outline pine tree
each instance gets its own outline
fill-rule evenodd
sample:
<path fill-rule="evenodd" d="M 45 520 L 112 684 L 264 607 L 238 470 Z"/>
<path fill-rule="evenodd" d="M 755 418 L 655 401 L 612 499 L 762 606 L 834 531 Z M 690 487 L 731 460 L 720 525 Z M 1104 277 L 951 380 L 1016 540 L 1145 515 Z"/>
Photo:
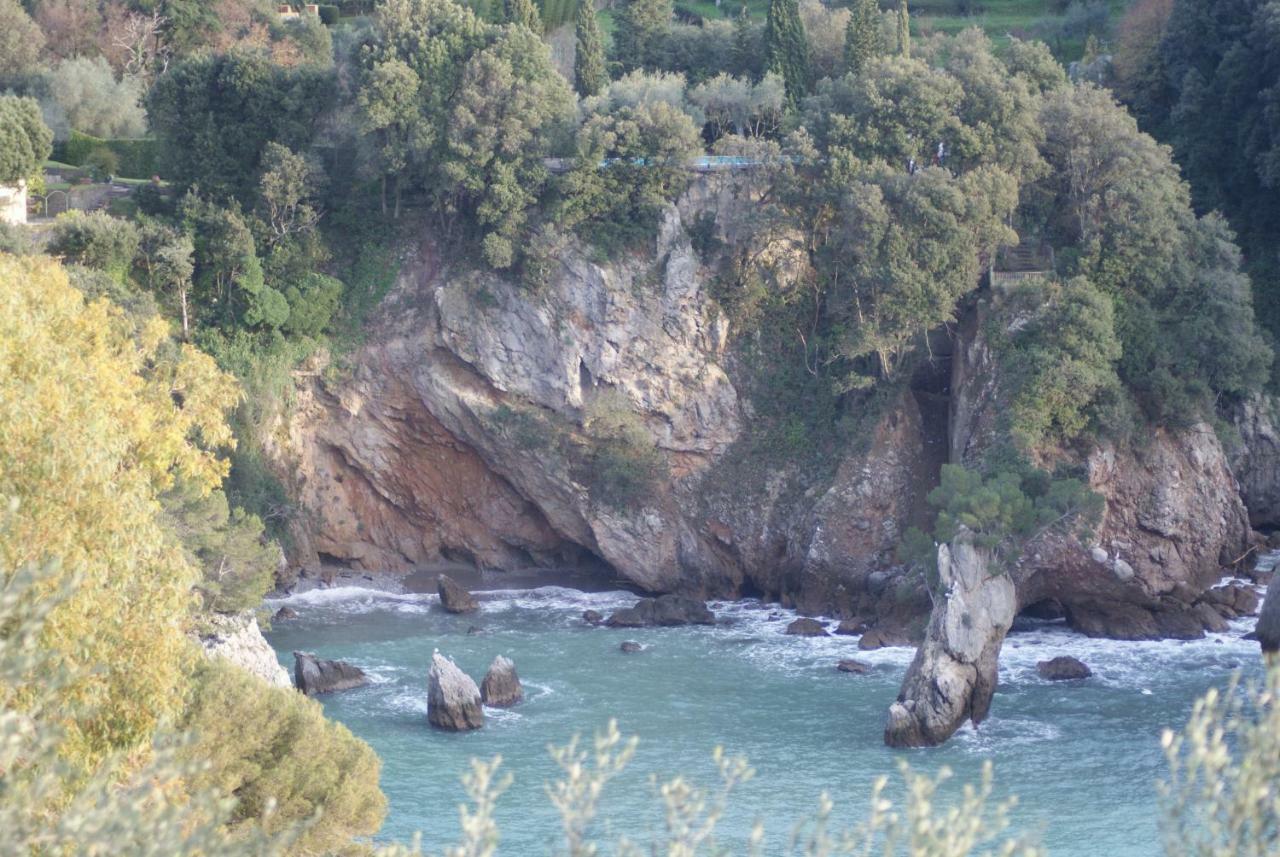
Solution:
<path fill-rule="evenodd" d="M 794 107 L 807 92 L 810 76 L 808 43 L 799 14 L 797 0 L 771 0 L 766 21 L 764 41 L 765 69 L 776 73 L 783 79 L 789 104 Z"/>
<path fill-rule="evenodd" d="M 543 30 L 542 20 L 537 7 L 532 0 L 504 0 L 504 21 L 508 23 L 523 24 L 536 33 L 541 34 Z"/>
<path fill-rule="evenodd" d="M 877 0 L 855 0 L 851 10 L 851 16 L 846 29 L 844 56 L 846 71 L 855 75 L 860 75 L 872 58 L 881 54 L 883 50 L 880 28 L 880 10 Z"/>
<path fill-rule="evenodd" d="M 899 54 L 905 57 L 910 57 L 910 35 L 909 16 L 907 0 L 900 0 L 897 17 L 898 31 L 898 50 Z"/>
<path fill-rule="evenodd" d="M 596 95 L 608 84 L 609 80 L 606 69 L 602 36 L 595 13 L 593 0 L 579 0 L 576 22 L 576 48 L 574 68 L 574 86 L 579 95 L 585 97 Z"/>
<path fill-rule="evenodd" d="M 614 34 L 615 58 L 626 72 L 646 66 L 652 61 L 658 42 L 669 31 L 673 10 L 672 0 L 627 0 L 616 19 L 617 26 Z"/>

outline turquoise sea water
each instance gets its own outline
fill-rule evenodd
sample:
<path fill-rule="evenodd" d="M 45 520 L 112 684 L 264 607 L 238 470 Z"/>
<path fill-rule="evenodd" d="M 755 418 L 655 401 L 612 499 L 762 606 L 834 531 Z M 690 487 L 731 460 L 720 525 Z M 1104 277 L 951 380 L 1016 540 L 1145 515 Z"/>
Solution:
<path fill-rule="evenodd" d="M 284 599 L 301 616 L 278 625 L 266 635 L 290 671 L 294 648 L 354 662 L 373 676 L 372 686 L 321 698 L 328 715 L 346 724 L 380 753 L 390 812 L 380 838 L 406 840 L 421 830 L 425 850 L 438 852 L 456 836 L 461 776 L 470 758 L 500 756 L 515 782 L 499 803 L 503 855 L 538 855 L 552 852 L 558 824 L 543 787 L 557 773 L 545 747 L 599 730 L 614 716 L 625 734 L 640 736 L 637 758 L 607 790 L 602 812 L 607 830 L 644 841 L 662 822 L 653 782 L 680 773 L 709 786 L 714 784 L 713 747 L 748 756 L 758 775 L 739 790 L 721 827 L 730 845 L 763 817 L 772 853 L 784 854 L 793 823 L 811 813 L 821 791 L 832 795 L 837 822 L 851 827 L 865 816 L 871 782 L 903 758 L 921 772 L 951 766 L 957 783 L 977 779 L 984 758 L 994 760 L 998 795 L 1020 798 L 1012 817 L 1016 828 L 1037 833 L 1051 855 L 1149 857 L 1159 853 L 1155 784 L 1166 768 L 1158 739 L 1163 728 L 1182 726 L 1194 700 L 1210 686 L 1223 686 L 1237 668 L 1250 677 L 1262 674 L 1256 644 L 1239 639 L 1253 620 L 1237 622 L 1231 633 L 1191 642 L 1124 643 L 1086 639 L 1052 623 L 1011 635 L 1002 652 L 1000 682 L 990 720 L 935 750 L 891 751 L 882 744 L 883 718 L 914 651 L 902 648 L 859 653 L 855 637 L 797 638 L 782 634 L 793 613 L 753 602 L 719 602 L 715 627 L 623 631 L 589 627 L 579 617 L 585 608 L 606 612 L 636 601 L 627 593 L 584 593 L 556 587 L 482 593 L 480 614 L 447 615 L 433 595 L 401 595 L 341 586 Z M 526 687 L 526 702 L 508 711 L 488 710 L 485 729 L 464 735 L 434 731 L 426 723 L 426 675 L 432 651 L 439 648 L 479 681 L 495 654 L 512 657 Z M 1035 662 L 1060 654 L 1075 654 L 1091 666 L 1095 677 L 1079 683 L 1049 683 L 1036 676 Z M 841 657 L 854 657 L 874 665 L 869 675 L 848 675 L 834 669 Z M 625 638 L 640 641 L 646 650 L 629 656 L 618 650 Z"/>

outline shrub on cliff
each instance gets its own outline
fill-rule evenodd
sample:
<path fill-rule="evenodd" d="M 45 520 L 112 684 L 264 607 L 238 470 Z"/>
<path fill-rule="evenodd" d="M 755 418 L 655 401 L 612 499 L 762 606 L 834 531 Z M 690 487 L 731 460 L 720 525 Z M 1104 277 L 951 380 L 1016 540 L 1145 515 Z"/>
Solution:
<path fill-rule="evenodd" d="M 303 822 L 309 822 L 290 851 L 300 854 L 325 854 L 340 851 L 355 837 L 376 834 L 385 814 L 386 802 L 378 786 L 380 762 L 371 749 L 344 726 L 325 719 L 320 705 L 291 689 L 274 688 L 234 666 L 218 660 L 202 663 L 194 675 L 194 691 L 179 726 L 193 733 L 195 741 L 181 750 L 181 759 L 208 762 L 208 768 L 188 779 L 189 787 L 199 792 L 212 789 L 236 796 L 237 802 L 228 822 L 232 836 L 253 834 L 265 812 L 274 807 L 261 826 L 269 833 L 278 833 Z"/>
<path fill-rule="evenodd" d="M 225 463 L 213 452 L 231 441 L 224 415 L 239 394 L 233 380 L 217 370 L 209 356 L 167 340 L 167 327 L 156 318 L 138 329 L 104 299 L 87 304 L 57 262 L 45 257 L 0 257 L 0 440 L 0 498 L 17 504 L 0 539 L 0 567 L 11 568 L 59 557 L 64 572 L 47 583 L 52 590 L 73 574 L 80 581 L 71 595 L 50 612 L 41 634 L 54 665 L 78 668 L 73 681 L 57 690 L 69 717 L 66 754 L 89 764 L 114 750 L 132 750 L 149 742 L 157 724 L 179 709 L 189 652 L 184 635 L 195 571 L 162 521 L 156 498 L 177 476 L 206 491 L 225 475 Z M 84 717 L 69 714 L 90 701 L 95 710 Z"/>

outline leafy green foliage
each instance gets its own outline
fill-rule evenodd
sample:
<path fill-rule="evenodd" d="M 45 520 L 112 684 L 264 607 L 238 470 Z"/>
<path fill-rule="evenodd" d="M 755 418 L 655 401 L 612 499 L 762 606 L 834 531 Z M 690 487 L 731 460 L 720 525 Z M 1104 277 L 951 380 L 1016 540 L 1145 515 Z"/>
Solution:
<path fill-rule="evenodd" d="M 1056 478 L 1037 470 L 1006 470 L 987 476 L 959 465 L 943 464 L 939 485 L 928 494 L 928 502 L 938 512 L 931 537 L 937 542 L 950 542 L 962 526 L 973 533 L 975 544 L 1004 553 L 1017 553 L 1027 541 L 1053 529 L 1069 532 L 1090 525 L 1102 513 L 1102 498 L 1090 490 L 1088 485 L 1073 478 Z M 918 561 L 926 543 L 919 530 L 907 533 L 901 553 Z"/>
<path fill-rule="evenodd" d="M 143 136 L 146 130 L 146 117 L 141 101 L 143 94 L 143 81 L 132 77 L 116 78 L 115 73 L 104 58 L 81 57 L 61 61 L 54 70 L 50 85 L 51 95 L 73 129 L 101 138 L 134 138 Z"/>
<path fill-rule="evenodd" d="M 1123 349 L 1115 330 L 1112 301 L 1084 279 L 1079 277 L 1065 284 L 1034 282 L 1023 286 L 1005 300 L 993 339 L 1007 388 L 1006 430 L 1019 455 L 1034 456 L 1048 444 L 1067 444 L 1076 438 L 1089 424 L 1092 405 L 1105 393 L 1115 391 L 1119 383 L 1114 369 Z"/>
<path fill-rule="evenodd" d="M 208 763 L 203 771 L 189 778 L 189 787 L 199 792 L 215 789 L 238 799 L 227 825 L 232 837 L 255 832 L 264 813 L 274 801 L 274 810 L 261 824 L 270 835 L 311 820 L 291 850 L 298 854 L 332 853 L 348 847 L 354 837 L 375 834 L 385 814 L 386 800 L 378 788 L 379 760 L 369 746 L 353 736 L 346 727 L 325 719 L 320 705 L 291 689 L 272 687 L 228 663 L 216 660 L 200 664 L 193 677 L 193 693 L 179 725 L 196 736 L 194 742 L 182 750 L 182 758 Z"/>
<path fill-rule="evenodd" d="M 590 113 L 577 133 L 575 166 L 560 181 L 563 215 L 556 219 L 565 226 L 583 231 L 608 247 L 631 244 L 637 236 L 648 234 L 663 206 L 678 195 L 689 180 L 685 165 L 698 148 L 698 129 L 686 111 L 658 94 L 667 80 L 638 72 L 612 84 L 605 93 L 586 105 Z M 676 77 L 678 97 L 683 100 L 683 80 Z M 623 94 L 631 86 L 640 93 L 634 99 Z"/>
<path fill-rule="evenodd" d="M 53 137 L 53 133 L 44 123 L 38 103 L 33 99 L 0 94 L 0 184 L 12 184 L 35 177 L 50 154 Z"/>
<path fill-rule="evenodd" d="M 616 15 L 613 38 L 614 58 L 625 72 L 652 66 L 657 56 L 662 41 L 670 30 L 673 10 L 672 0 L 627 0 Z"/>
<path fill-rule="evenodd" d="M 101 211 L 88 212 L 70 211 L 57 217 L 47 247 L 50 253 L 62 257 L 70 262 L 98 269 L 120 281 L 127 277 L 139 248 L 140 231 L 132 222 L 114 217 Z"/>
<path fill-rule="evenodd" d="M 87 304 L 57 263 L 45 257 L 0 257 L 0 411 L 0 497 L 17 504 L 0 536 L 0 567 L 11 568 L 60 557 L 63 574 L 47 583 L 47 593 L 75 574 L 79 579 L 71 595 L 51 611 L 42 631 L 42 643 L 56 663 L 74 672 L 75 681 L 56 690 L 68 718 L 67 757 L 88 768 L 111 752 L 137 749 L 149 741 L 158 723 L 178 709 L 188 653 L 183 627 L 196 574 L 160 517 L 157 496 L 180 478 L 200 490 L 212 490 L 227 471 L 216 451 L 233 441 L 224 417 L 239 395 L 233 379 L 220 372 L 206 354 L 167 342 L 167 325 L 155 318 L 136 328 L 105 300 Z M 71 716 L 89 702 L 81 720 Z"/>
<path fill-rule="evenodd" d="M 268 143 L 274 142 L 296 151 L 310 143 L 318 117 L 327 106 L 334 90 L 331 70 L 314 65 L 280 66 L 257 54 L 231 53 L 203 56 L 179 62 L 159 77 L 149 94 L 147 108 L 151 126 L 160 143 L 164 174 L 181 189 L 196 187 L 204 194 L 223 202 L 235 199 L 251 205 Z"/>
<path fill-rule="evenodd" d="M 201 579 L 195 586 L 202 597 L 205 609 L 223 613 L 233 613 L 257 607 L 271 586 L 279 554 L 277 547 L 265 539 L 263 524 L 258 517 L 230 507 L 225 494 L 220 490 L 204 493 L 187 484 L 180 484 L 162 496 L 162 502 L 169 525 L 180 540 L 193 565 L 200 570 Z"/>

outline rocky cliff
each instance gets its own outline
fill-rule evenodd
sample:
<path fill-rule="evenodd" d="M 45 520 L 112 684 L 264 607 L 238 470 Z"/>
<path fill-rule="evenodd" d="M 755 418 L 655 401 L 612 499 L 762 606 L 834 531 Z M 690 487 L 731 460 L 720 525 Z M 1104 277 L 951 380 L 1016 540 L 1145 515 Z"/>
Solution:
<path fill-rule="evenodd" d="M 905 525 L 918 522 L 942 460 L 969 461 L 980 447 L 1000 404 L 998 371 L 976 323 L 959 328 L 950 375 L 940 356 L 941 390 L 908 384 L 861 417 L 858 435 L 804 462 L 758 455 L 751 377 L 737 349 L 751 331 L 733 331 L 709 292 L 717 272 L 703 262 L 686 229 L 697 205 L 669 208 L 651 248 L 603 263 L 579 246 L 564 250 L 546 287 L 536 292 L 504 278 L 456 266 L 428 239 L 406 256 L 401 275 L 345 373 L 319 366 L 301 381 L 295 409 L 269 440 L 269 451 L 302 510 L 296 525 L 297 563 L 335 562 L 370 571 L 405 569 L 448 559 L 495 569 L 587 566 L 620 576 L 639 589 L 715 596 L 758 593 L 812 613 L 857 617 L 921 635 L 930 608 L 922 579 L 895 564 L 894 551 Z M 1213 431 L 1200 426 L 1183 432 L 1159 432 L 1140 451 L 1100 445 L 1083 462 L 1090 482 L 1108 501 L 1094 544 L 1044 543 L 1021 561 L 1015 576 L 1018 607 L 1047 603 L 1090 633 L 1130 636 L 1191 635 L 1197 597 L 1244 546 L 1250 531 L 1235 480 Z M 698 205 L 716 207 L 704 191 Z"/>

